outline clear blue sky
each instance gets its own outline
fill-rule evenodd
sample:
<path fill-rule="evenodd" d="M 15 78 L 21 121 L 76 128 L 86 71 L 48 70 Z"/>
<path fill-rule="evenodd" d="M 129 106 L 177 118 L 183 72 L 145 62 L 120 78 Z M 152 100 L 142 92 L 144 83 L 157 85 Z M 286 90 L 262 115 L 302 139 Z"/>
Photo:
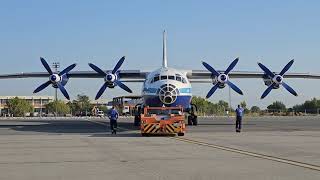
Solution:
<path fill-rule="evenodd" d="M 74 62 L 78 62 L 77 70 L 89 70 L 87 63 L 92 62 L 107 69 L 112 68 L 118 59 L 123 55 L 127 57 L 123 69 L 134 69 L 151 70 L 161 65 L 162 29 L 168 30 L 168 54 L 169 66 L 185 69 L 204 69 L 201 64 L 201 60 L 205 60 L 218 69 L 225 69 L 234 58 L 240 57 L 240 61 L 235 70 L 258 70 L 257 61 L 261 61 L 275 71 L 279 71 L 293 57 L 296 61 L 289 72 L 305 72 L 320 73 L 320 20 L 320 1 L 276 1 L 211 1 L 197 0 L 192 1 L 184 0 L 167 1 L 163 0 L 105 1 L 90 1 L 84 0 L 70 1 L 66 0 L 62 1 L 25 1 L 9 0 L 0 2 L 0 48 L 1 74 L 32 71 L 44 71 L 39 59 L 41 55 L 49 61 L 59 61 L 64 67 Z M 248 80 L 238 79 L 233 81 L 245 92 L 245 96 L 239 96 L 232 92 L 233 105 L 242 100 L 246 100 L 249 106 L 256 105 L 263 107 L 275 100 L 281 100 L 288 105 L 292 105 L 314 97 L 319 97 L 320 81 L 310 80 L 287 80 L 299 93 L 300 97 L 293 97 L 283 89 L 272 92 L 269 97 L 261 101 L 259 98 L 266 87 L 261 80 Z M 32 95 L 32 91 L 47 79 L 25 79 L 23 80 L 1 80 L 0 95 Z M 93 98 L 103 81 L 102 79 L 71 79 L 66 87 L 73 98 L 77 93 L 84 93 Z M 210 87 L 209 85 L 194 85 L 194 94 L 204 97 Z M 228 99 L 228 90 L 224 89 L 213 96 L 211 100 Z M 103 98 L 109 99 L 113 96 L 126 93 L 117 89 L 107 91 Z M 136 94 L 140 94 L 141 84 L 130 84 Z M 41 93 L 43 95 L 54 94 L 51 87 Z"/>

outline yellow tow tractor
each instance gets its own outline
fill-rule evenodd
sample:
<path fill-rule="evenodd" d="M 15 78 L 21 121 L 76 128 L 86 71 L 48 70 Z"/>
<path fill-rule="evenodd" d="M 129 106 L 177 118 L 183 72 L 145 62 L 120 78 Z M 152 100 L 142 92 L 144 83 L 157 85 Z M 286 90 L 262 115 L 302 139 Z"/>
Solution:
<path fill-rule="evenodd" d="M 141 132 L 142 136 L 154 135 L 158 134 L 169 135 L 173 135 L 177 134 L 179 136 L 184 136 L 184 134 L 186 130 L 185 120 L 185 115 L 183 111 L 183 108 L 179 106 L 180 107 L 145 107 L 143 112 L 141 115 Z"/>

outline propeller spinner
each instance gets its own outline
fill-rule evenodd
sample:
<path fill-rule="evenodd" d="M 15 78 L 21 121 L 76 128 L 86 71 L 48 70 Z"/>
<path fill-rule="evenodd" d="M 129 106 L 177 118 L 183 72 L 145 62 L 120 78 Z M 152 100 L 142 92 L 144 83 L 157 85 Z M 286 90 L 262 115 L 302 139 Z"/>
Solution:
<path fill-rule="evenodd" d="M 290 68 L 293 65 L 294 61 L 295 60 L 291 60 L 281 71 L 279 74 L 275 74 L 268 69 L 267 67 L 260 63 L 258 63 L 259 67 L 263 70 L 268 77 L 271 78 L 272 83 L 263 93 L 261 97 L 261 99 L 265 98 L 271 91 L 273 89 L 275 89 L 275 87 L 281 85 L 294 96 L 298 96 L 298 95 L 287 83 L 283 82 L 284 76 L 284 75 Z"/>
<path fill-rule="evenodd" d="M 63 77 L 73 69 L 76 65 L 77 64 L 73 64 L 69 66 L 62 71 L 58 73 L 52 71 L 50 67 L 44 58 L 40 57 L 41 62 L 49 74 L 49 80 L 38 87 L 38 88 L 34 90 L 34 93 L 37 93 L 41 91 L 47 87 L 51 84 L 52 84 L 54 88 L 59 88 L 63 95 L 69 100 L 70 100 L 70 98 L 65 88 L 64 87 L 65 83 L 62 83 Z"/>
<path fill-rule="evenodd" d="M 120 81 L 119 76 L 118 77 L 119 70 L 125 59 L 125 56 L 123 56 L 118 62 L 114 68 L 111 72 L 105 72 L 95 65 L 91 63 L 89 63 L 89 66 L 95 71 L 99 74 L 104 76 L 104 81 L 105 81 L 103 85 L 98 92 L 95 98 L 96 100 L 99 99 L 106 89 L 107 87 L 111 87 L 118 86 L 124 90 L 130 93 L 133 91 Z"/>
<path fill-rule="evenodd" d="M 241 95 L 243 95 L 243 92 L 234 84 L 229 80 L 229 76 L 228 75 L 234 67 L 235 67 L 239 60 L 239 58 L 236 58 L 229 66 L 224 73 L 221 73 L 217 71 L 211 66 L 205 62 L 203 62 L 201 63 L 205 66 L 207 70 L 211 72 L 213 77 L 216 77 L 217 82 L 215 84 L 210 90 L 207 95 L 206 98 L 210 98 L 212 95 L 217 89 L 222 87 L 223 88 L 225 86 L 221 86 L 225 84 L 226 84 L 236 92 Z"/>

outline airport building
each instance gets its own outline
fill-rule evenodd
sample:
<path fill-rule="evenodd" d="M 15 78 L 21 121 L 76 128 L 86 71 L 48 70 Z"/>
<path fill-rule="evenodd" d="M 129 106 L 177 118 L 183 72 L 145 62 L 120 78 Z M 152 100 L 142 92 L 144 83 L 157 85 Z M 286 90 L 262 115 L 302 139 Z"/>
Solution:
<path fill-rule="evenodd" d="M 134 109 L 137 104 L 142 104 L 142 96 L 120 96 L 118 97 L 114 97 L 112 103 L 112 104 L 118 111 L 120 115 L 134 115 Z"/>
<path fill-rule="evenodd" d="M 37 116 L 41 114 L 46 113 L 46 109 L 45 105 L 54 100 L 54 97 L 52 96 L 0 96 L 0 115 L 3 116 L 10 116 L 10 112 L 9 112 L 7 104 L 8 100 L 13 98 L 17 97 L 21 99 L 25 99 L 28 102 L 33 105 L 34 108 L 34 112 L 30 112 L 35 116 Z"/>

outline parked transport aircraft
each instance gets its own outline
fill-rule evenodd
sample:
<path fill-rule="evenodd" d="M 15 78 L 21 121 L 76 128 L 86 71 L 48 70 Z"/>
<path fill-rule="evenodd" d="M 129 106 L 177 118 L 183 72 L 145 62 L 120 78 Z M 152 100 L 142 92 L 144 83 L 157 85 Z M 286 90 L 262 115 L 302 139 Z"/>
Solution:
<path fill-rule="evenodd" d="M 53 72 L 44 58 L 39 58 L 47 72 L 37 72 L 23 73 L 0 75 L 0 79 L 19 78 L 49 78 L 47 81 L 34 90 L 34 94 L 40 91 L 51 85 L 55 88 L 59 88 L 62 94 L 68 99 L 70 98 L 65 86 L 70 78 L 104 78 L 104 82 L 102 86 L 94 99 L 99 99 L 107 88 L 113 88 L 118 87 L 132 94 L 132 90 L 123 83 L 128 82 L 143 82 L 142 95 L 145 106 L 155 107 L 164 106 L 168 107 L 177 106 L 181 106 L 187 110 L 191 107 L 192 89 L 191 83 L 209 83 L 213 85 L 205 97 L 208 98 L 212 96 L 217 89 L 222 89 L 227 85 L 237 93 L 243 95 L 242 90 L 230 80 L 234 78 L 258 78 L 263 80 L 267 88 L 261 95 L 261 99 L 265 98 L 273 89 L 277 89 L 283 86 L 291 95 L 298 96 L 297 92 L 284 81 L 285 78 L 297 78 L 320 79 L 320 75 L 316 74 L 302 73 L 286 73 L 294 63 L 293 59 L 279 72 L 273 72 L 259 62 L 258 65 L 262 70 L 262 72 L 244 71 L 232 71 L 238 62 L 239 58 L 234 59 L 227 69 L 223 71 L 214 68 L 206 62 L 201 62 L 206 70 L 180 70 L 168 67 L 166 41 L 166 33 L 164 30 L 163 37 L 163 58 L 162 67 L 152 72 L 147 72 L 139 70 L 120 70 L 121 67 L 125 60 L 125 56 L 120 59 L 112 70 L 103 70 L 99 67 L 91 63 L 88 65 L 95 71 L 71 71 L 75 68 L 76 64 L 71 65 L 59 72 Z"/>

